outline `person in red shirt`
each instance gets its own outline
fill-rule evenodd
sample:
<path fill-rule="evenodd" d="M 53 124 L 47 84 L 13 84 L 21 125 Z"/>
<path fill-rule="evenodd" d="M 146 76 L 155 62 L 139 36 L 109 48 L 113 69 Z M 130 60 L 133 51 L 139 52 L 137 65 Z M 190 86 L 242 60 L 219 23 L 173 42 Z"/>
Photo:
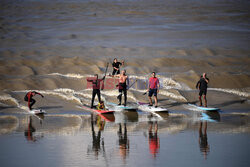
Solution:
<path fill-rule="evenodd" d="M 93 90 L 92 95 L 91 108 L 95 107 L 93 106 L 95 97 L 96 95 L 97 94 L 99 102 L 100 104 L 101 102 L 101 97 L 100 90 L 100 86 L 101 84 L 99 83 L 105 79 L 105 75 L 102 79 L 98 79 L 98 74 L 95 74 L 95 77 L 93 79 L 89 79 L 88 77 L 87 81 L 92 83 L 92 86 Z"/>
<path fill-rule="evenodd" d="M 149 102 L 150 102 L 149 106 L 153 106 L 151 97 L 153 96 L 151 95 L 154 95 L 155 105 L 156 108 L 158 104 L 157 93 L 159 93 L 159 91 L 160 85 L 159 80 L 156 76 L 155 72 L 152 72 L 152 76 L 149 80 L 148 88 L 147 92 L 148 90 L 148 94 Z"/>
<path fill-rule="evenodd" d="M 41 94 L 35 91 L 31 91 L 29 92 L 25 95 L 24 100 L 28 102 L 28 106 L 31 111 L 32 109 L 32 107 L 35 103 L 36 102 L 32 97 L 36 95 L 37 94 L 43 97 L 41 98 L 43 98 L 45 97 Z"/>

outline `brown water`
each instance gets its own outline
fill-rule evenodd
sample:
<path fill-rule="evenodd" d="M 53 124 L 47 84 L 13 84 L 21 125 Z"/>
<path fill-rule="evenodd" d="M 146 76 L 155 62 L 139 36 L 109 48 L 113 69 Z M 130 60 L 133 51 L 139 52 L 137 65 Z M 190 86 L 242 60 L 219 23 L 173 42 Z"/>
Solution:
<path fill-rule="evenodd" d="M 249 30 L 249 0 L 206 0 L 202 1 L 194 0 L 88 0 L 73 0 L 69 1 L 61 0 L 52 1 L 44 0 L 2 0 L 0 4 L 0 101 L 1 161 L 8 166 L 37 166 L 68 166 L 74 163 L 76 167 L 92 163 L 94 167 L 101 163 L 110 166 L 121 166 L 125 164 L 129 166 L 164 166 L 168 163 L 172 166 L 188 165 L 223 166 L 247 165 L 249 126 L 250 69 Z M 121 68 L 127 70 L 131 83 L 137 79 L 137 83 L 128 91 L 128 102 L 133 105 L 136 101 L 147 102 L 147 97 L 142 95 L 146 90 L 145 86 L 152 71 L 155 71 L 160 79 L 159 105 L 168 108 L 172 113 L 184 114 L 184 118 L 174 123 L 167 120 L 158 120 L 159 128 L 160 148 L 155 159 L 149 151 L 148 140 L 148 119 L 142 112 L 134 122 L 128 121 L 128 137 L 131 143 L 129 151 L 119 151 L 117 131 L 119 126 L 119 120 L 123 123 L 128 120 L 122 116 L 115 115 L 116 123 L 107 123 L 102 133 L 105 138 L 105 152 L 101 151 L 96 158 L 92 149 L 91 127 L 89 120 L 90 114 L 79 108 L 83 104 L 90 104 L 92 91 L 88 87 L 86 79 L 96 73 L 102 76 L 105 71 L 106 64 L 111 62 L 116 57 L 120 60 L 125 60 L 125 65 Z M 208 106 L 222 108 L 221 121 L 208 123 L 208 142 L 211 147 L 206 161 L 201 155 L 198 141 L 199 137 L 199 116 L 187 104 L 191 102 L 196 103 L 198 92 L 194 88 L 202 72 L 206 72 L 210 80 L 208 92 Z M 37 117 L 32 117 L 37 135 L 37 142 L 27 142 L 23 134 L 28 125 L 27 105 L 23 98 L 28 90 L 35 90 L 43 94 L 45 98 L 35 97 L 37 102 L 33 107 L 43 109 L 48 113 L 40 125 Z M 114 89 L 115 81 L 108 77 L 105 84 L 106 89 L 102 91 L 102 98 L 107 102 L 117 102 L 118 91 Z M 112 72 L 111 65 L 109 65 L 108 73 Z M 24 152 L 32 158 L 28 159 Z M 39 163 L 37 157 L 42 157 Z M 16 161 L 9 160 L 13 157 Z"/>

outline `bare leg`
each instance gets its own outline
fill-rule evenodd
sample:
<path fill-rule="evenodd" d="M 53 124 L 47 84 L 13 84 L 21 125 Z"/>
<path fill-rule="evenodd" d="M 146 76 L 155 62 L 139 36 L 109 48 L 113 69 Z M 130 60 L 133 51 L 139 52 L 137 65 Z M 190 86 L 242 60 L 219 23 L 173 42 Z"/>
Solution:
<path fill-rule="evenodd" d="M 207 102 L 206 95 L 203 95 L 203 97 L 205 105 L 203 106 L 207 107 Z"/>
<path fill-rule="evenodd" d="M 158 101 L 157 96 L 154 96 L 155 104 L 155 106 L 158 106 Z"/>
<path fill-rule="evenodd" d="M 199 102 L 200 102 L 199 106 L 202 106 L 202 103 L 201 96 L 199 96 Z"/>
<path fill-rule="evenodd" d="M 148 96 L 150 104 L 151 106 L 152 104 L 152 100 L 150 96 Z"/>

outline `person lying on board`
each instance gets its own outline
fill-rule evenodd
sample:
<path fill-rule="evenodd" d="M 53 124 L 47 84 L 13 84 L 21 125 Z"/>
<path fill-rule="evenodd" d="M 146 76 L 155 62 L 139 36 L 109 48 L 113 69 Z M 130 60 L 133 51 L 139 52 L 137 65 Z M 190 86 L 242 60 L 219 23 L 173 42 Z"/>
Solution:
<path fill-rule="evenodd" d="M 101 84 L 100 83 L 105 79 L 105 75 L 102 79 L 98 79 L 98 74 L 93 75 L 96 76 L 92 79 L 88 78 L 87 81 L 87 82 L 91 82 L 92 84 L 93 91 L 92 93 L 91 108 L 94 108 L 94 106 L 93 106 L 96 94 L 97 94 L 99 102 L 100 104 L 101 100 L 100 87 Z"/>
<path fill-rule="evenodd" d="M 28 102 L 28 106 L 31 111 L 32 109 L 32 107 L 36 102 L 32 97 L 36 95 L 37 94 L 41 96 L 43 98 L 45 97 L 41 94 L 35 91 L 30 91 L 25 95 L 24 100 Z"/>
<path fill-rule="evenodd" d="M 118 97 L 117 97 L 119 101 L 119 104 L 117 105 L 121 105 L 122 97 L 122 92 L 124 95 L 124 104 L 122 105 L 126 106 L 127 100 L 127 85 L 129 85 L 129 79 L 127 75 L 126 74 L 126 70 L 123 70 L 121 74 L 115 75 L 110 76 L 112 75 L 109 76 L 114 77 L 118 77 L 119 79 L 118 89 L 119 93 Z"/>
<path fill-rule="evenodd" d="M 112 75 L 119 74 L 120 74 L 120 66 L 123 66 L 124 65 L 124 61 L 120 62 L 119 63 L 116 57 L 113 61 L 112 65 L 113 69 Z"/>
<path fill-rule="evenodd" d="M 105 110 L 104 100 L 103 102 L 102 100 L 100 103 L 99 102 L 97 108 L 96 106 L 97 110 Z"/>
<path fill-rule="evenodd" d="M 204 103 L 205 103 L 204 107 L 207 107 L 207 98 L 206 100 L 207 88 L 209 86 L 207 86 L 209 82 L 209 80 L 206 75 L 206 73 L 202 73 L 204 74 L 199 78 L 201 79 L 197 82 L 196 86 L 196 90 L 197 89 L 201 90 L 199 92 L 199 102 L 200 102 L 199 106 L 202 106 L 202 100 L 201 98 L 203 94 Z"/>

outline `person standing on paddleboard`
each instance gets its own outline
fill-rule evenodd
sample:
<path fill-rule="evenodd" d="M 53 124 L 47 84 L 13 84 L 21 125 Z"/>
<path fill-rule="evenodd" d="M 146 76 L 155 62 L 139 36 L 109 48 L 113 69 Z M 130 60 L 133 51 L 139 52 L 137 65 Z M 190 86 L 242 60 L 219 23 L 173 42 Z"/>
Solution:
<path fill-rule="evenodd" d="M 198 105 L 202 106 L 202 100 L 201 98 L 203 94 L 204 103 L 205 103 L 204 107 L 207 107 L 207 98 L 206 100 L 207 88 L 209 86 L 207 86 L 209 82 L 209 80 L 206 75 L 206 73 L 202 73 L 204 74 L 201 76 L 199 81 L 197 82 L 196 87 L 196 88 L 200 90 L 199 93 L 199 100 L 200 104 Z"/>
<path fill-rule="evenodd" d="M 129 79 L 127 75 L 126 74 L 126 70 L 124 70 L 123 69 L 122 74 L 116 75 L 112 75 L 112 77 L 119 77 L 119 85 L 118 83 L 119 94 L 117 98 L 118 98 L 119 102 L 118 106 L 119 105 L 121 105 L 122 97 L 122 91 L 124 95 L 124 104 L 122 105 L 126 106 L 127 100 L 127 85 L 129 85 Z"/>
<path fill-rule="evenodd" d="M 116 57 L 113 61 L 112 65 L 113 69 L 112 75 L 119 74 L 120 74 L 120 66 L 123 66 L 124 65 L 124 61 L 120 62 L 117 61 L 117 59 Z"/>
<path fill-rule="evenodd" d="M 156 108 L 158 106 L 158 102 L 157 95 L 159 92 L 160 85 L 159 80 L 156 76 L 156 73 L 154 72 L 152 72 L 152 77 L 149 79 L 148 90 L 147 89 L 148 92 L 149 104 L 150 102 L 149 106 L 153 106 L 152 100 L 151 96 L 152 98 L 152 95 L 154 95 L 155 105 Z"/>
<path fill-rule="evenodd" d="M 41 94 L 35 91 L 31 91 L 29 92 L 25 95 L 24 100 L 28 102 L 28 106 L 31 111 L 32 109 L 32 107 L 36 102 L 32 97 L 36 95 L 37 94 L 41 96 L 43 98 L 45 97 Z"/>
<path fill-rule="evenodd" d="M 99 102 L 100 104 L 101 102 L 100 86 L 101 85 L 100 82 L 101 82 L 105 79 L 105 75 L 102 79 L 98 79 L 98 74 L 95 74 L 95 77 L 92 79 L 87 79 L 87 81 L 92 83 L 93 92 L 92 93 L 91 108 L 95 107 L 93 106 L 95 97 L 96 95 L 97 94 Z"/>

